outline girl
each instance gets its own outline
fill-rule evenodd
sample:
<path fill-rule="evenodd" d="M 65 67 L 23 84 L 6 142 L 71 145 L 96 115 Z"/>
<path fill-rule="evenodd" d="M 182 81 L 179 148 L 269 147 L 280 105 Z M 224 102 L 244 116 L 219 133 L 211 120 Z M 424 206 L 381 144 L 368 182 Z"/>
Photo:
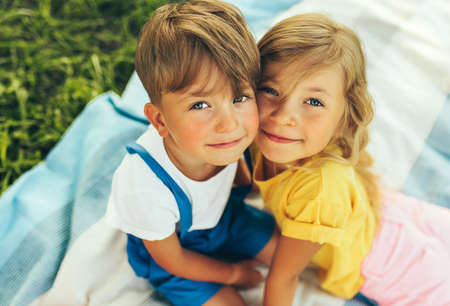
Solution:
<path fill-rule="evenodd" d="M 259 42 L 263 74 L 257 98 L 260 118 L 260 128 L 256 140 L 259 150 L 256 154 L 254 178 L 264 201 L 275 217 L 282 234 L 272 262 L 265 289 L 264 305 L 291 305 L 298 277 L 310 261 L 318 266 L 321 288 L 344 298 L 351 298 L 359 291 L 383 305 L 450 305 L 450 280 L 449 275 L 450 259 L 450 211 L 444 208 L 421 202 L 397 193 L 381 194 L 375 176 L 371 171 L 372 160 L 366 149 L 368 138 L 368 125 L 373 116 L 373 104 L 367 90 L 364 55 L 358 38 L 353 31 L 319 14 L 306 14 L 292 17 L 277 24 Z"/>

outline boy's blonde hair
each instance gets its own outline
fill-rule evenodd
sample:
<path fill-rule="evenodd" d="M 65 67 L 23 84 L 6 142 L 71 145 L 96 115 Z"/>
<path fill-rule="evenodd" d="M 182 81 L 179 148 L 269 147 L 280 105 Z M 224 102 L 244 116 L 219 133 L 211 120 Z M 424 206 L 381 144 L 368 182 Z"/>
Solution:
<path fill-rule="evenodd" d="M 259 53 L 254 39 L 248 28 L 242 13 L 233 5 L 219 1 L 209 0 L 194 0 L 188 2 L 165 5 L 157 9 L 141 30 L 135 60 L 136 70 L 153 104 L 159 104 L 163 93 L 184 89 L 195 81 L 202 65 L 215 65 L 229 81 L 235 96 L 241 95 L 245 82 L 255 91 L 260 72 L 259 59 Z"/>
<path fill-rule="evenodd" d="M 326 16 L 321 14 L 304 14 L 291 17 L 280 22 L 267 32 L 258 44 L 261 56 L 261 67 L 264 80 L 264 69 L 270 62 L 286 63 L 294 65 L 301 63 L 303 71 L 299 71 L 298 82 L 303 78 L 322 68 L 336 64 L 340 66 L 344 73 L 344 91 L 346 102 L 344 113 L 339 132 L 329 143 L 338 145 L 342 149 L 343 155 L 339 156 L 326 150 L 319 154 L 319 162 L 332 158 L 352 164 L 363 181 L 372 205 L 378 218 L 379 215 L 379 206 L 380 198 L 377 177 L 370 168 L 374 162 L 366 150 L 368 142 L 368 124 L 372 121 L 374 113 L 373 102 L 367 88 L 365 57 L 358 36 L 349 28 L 336 23 Z"/>

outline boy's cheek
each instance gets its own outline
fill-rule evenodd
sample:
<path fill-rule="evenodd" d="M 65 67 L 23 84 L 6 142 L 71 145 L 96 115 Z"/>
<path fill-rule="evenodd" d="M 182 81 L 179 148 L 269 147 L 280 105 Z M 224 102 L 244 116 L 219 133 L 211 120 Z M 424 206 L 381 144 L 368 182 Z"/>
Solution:
<path fill-rule="evenodd" d="M 183 140 L 183 142 L 190 144 L 198 144 L 205 141 L 201 126 L 200 126 L 193 124 L 190 126 L 185 128 L 183 131 L 181 136 Z"/>
<path fill-rule="evenodd" d="M 259 123 L 259 115 L 258 110 L 255 103 L 243 119 L 245 124 L 247 125 L 247 128 L 251 133 L 256 134 L 257 129 L 258 131 Z"/>
<path fill-rule="evenodd" d="M 259 127 L 259 123 L 258 114 L 256 113 L 248 113 L 248 115 L 243 117 L 241 120 L 241 127 L 246 133 L 246 135 L 252 142 L 255 137 Z"/>

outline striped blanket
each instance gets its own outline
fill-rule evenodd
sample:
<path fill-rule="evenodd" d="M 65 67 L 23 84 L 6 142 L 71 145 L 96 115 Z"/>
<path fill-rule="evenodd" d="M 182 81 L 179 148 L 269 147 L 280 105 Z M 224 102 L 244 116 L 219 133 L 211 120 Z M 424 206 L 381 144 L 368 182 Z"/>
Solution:
<path fill-rule="evenodd" d="M 144 280 L 136 278 L 126 262 L 124 235 L 106 226 L 102 220 L 110 189 L 112 174 L 125 154 L 124 145 L 134 140 L 146 129 L 147 123 L 142 114 L 143 104 L 149 99 L 137 77 L 134 73 L 121 97 L 111 92 L 99 96 L 89 103 L 43 162 L 20 177 L 0 198 L 0 305 L 149 305 L 168 305 Z M 450 205 L 450 4 L 447 0 L 369 0 L 365 1 L 353 0 L 280 0 L 276 1 L 232 0 L 241 9 L 258 39 L 275 22 L 290 15 L 306 12 L 322 12 L 351 27 L 360 35 L 367 56 L 369 88 L 376 102 L 376 115 L 371 130 L 372 139 L 369 149 L 376 161 L 376 167 L 386 186 L 446 207 Z M 308 271 L 303 275 L 296 294 L 295 303 L 299 305 L 354 305 L 363 303 L 354 299 L 347 301 L 329 295 L 319 289 L 314 271 Z M 262 296 L 262 286 L 243 293 L 249 305 L 260 305 Z"/>

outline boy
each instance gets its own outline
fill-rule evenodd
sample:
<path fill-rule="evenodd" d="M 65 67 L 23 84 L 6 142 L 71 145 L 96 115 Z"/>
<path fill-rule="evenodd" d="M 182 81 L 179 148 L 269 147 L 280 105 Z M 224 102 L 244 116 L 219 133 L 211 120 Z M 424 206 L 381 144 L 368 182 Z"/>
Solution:
<path fill-rule="evenodd" d="M 138 276 L 145 278 L 174 305 L 244 305 L 243 299 L 231 285 L 253 286 L 262 280 L 262 276 L 254 267 L 254 261 L 235 261 L 254 258 L 269 266 L 278 238 L 272 217 L 243 203 L 247 188 L 231 189 L 238 161 L 255 136 L 258 126 L 258 117 L 254 93 L 259 74 L 259 54 L 241 13 L 232 5 L 217 1 L 199 0 L 178 4 L 169 4 L 158 9 L 142 29 L 136 53 L 136 70 L 151 100 L 145 107 L 144 112 L 151 124 L 146 132 L 132 145 L 128 147 L 128 153 L 115 173 L 108 208 L 105 218 L 106 222 L 128 234 L 128 261 Z M 218 255 L 232 258 L 234 262 L 228 263 L 215 259 Z"/>

